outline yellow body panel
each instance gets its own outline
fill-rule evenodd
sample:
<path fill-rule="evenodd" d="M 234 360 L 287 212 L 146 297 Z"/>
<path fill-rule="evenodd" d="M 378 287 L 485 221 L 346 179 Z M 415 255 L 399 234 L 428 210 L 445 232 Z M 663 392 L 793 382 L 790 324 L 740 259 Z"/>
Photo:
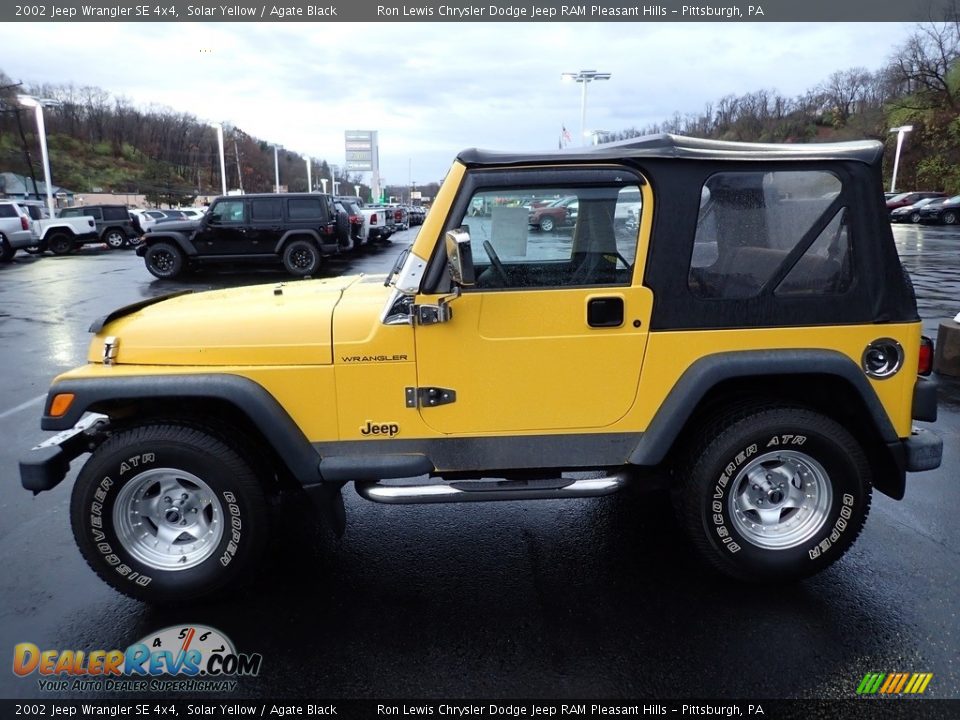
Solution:
<path fill-rule="evenodd" d="M 329 364 L 332 358 L 330 325 L 332 312 L 343 291 L 357 280 L 359 275 L 324 280 L 253 286 L 183 295 L 146 307 L 111 322 L 91 344 L 88 360 L 95 362 L 102 359 L 103 340 L 109 335 L 120 339 L 117 364 L 181 365 L 258 365 Z"/>

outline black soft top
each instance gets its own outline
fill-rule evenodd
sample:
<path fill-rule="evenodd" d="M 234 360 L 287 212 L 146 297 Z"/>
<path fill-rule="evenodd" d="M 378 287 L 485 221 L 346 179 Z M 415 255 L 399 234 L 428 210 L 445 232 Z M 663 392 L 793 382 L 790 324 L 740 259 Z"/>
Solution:
<path fill-rule="evenodd" d="M 548 163 L 563 163 L 573 161 L 621 160 L 627 158 L 671 158 L 697 160 L 763 161 L 798 160 L 854 160 L 870 165 L 877 164 L 882 160 L 883 146 L 879 141 L 868 140 L 828 143 L 785 143 L 777 144 L 722 141 L 667 134 L 646 136 L 589 147 L 538 153 L 525 153 L 490 151 L 473 148 L 462 151 L 457 159 L 469 167 L 497 166 Z"/>

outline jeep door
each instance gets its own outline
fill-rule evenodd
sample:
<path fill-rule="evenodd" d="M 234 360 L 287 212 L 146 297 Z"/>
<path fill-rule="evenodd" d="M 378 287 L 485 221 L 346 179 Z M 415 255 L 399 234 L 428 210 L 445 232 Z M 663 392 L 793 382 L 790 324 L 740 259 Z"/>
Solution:
<path fill-rule="evenodd" d="M 623 417 L 634 404 L 645 348 L 653 294 L 641 285 L 637 240 L 648 233 L 649 221 L 632 230 L 614 222 L 621 202 L 637 208 L 636 197 L 641 190 L 646 208 L 652 202 L 649 186 L 629 170 L 587 170 L 565 168 L 469 173 L 445 229 L 464 226 L 469 232 L 477 283 L 451 302 L 452 318 L 447 322 L 415 327 L 419 387 L 455 390 L 455 403 L 420 406 L 423 422 L 443 433 L 502 433 L 607 427 Z M 529 197 L 576 197 L 578 212 L 573 227 L 544 233 L 528 226 L 530 210 L 522 205 Z M 467 217 L 467 209 L 482 206 L 490 211 Z"/>
<path fill-rule="evenodd" d="M 245 254 L 248 240 L 246 231 L 247 215 L 246 202 L 241 199 L 217 201 L 210 209 L 207 217 L 193 239 L 194 244 L 201 255 L 224 255 Z"/>
<path fill-rule="evenodd" d="M 284 226 L 284 221 L 282 216 L 281 199 L 277 197 L 267 197 L 265 198 L 252 198 L 248 199 L 249 211 L 249 225 L 246 232 L 246 241 L 244 245 L 244 251 L 250 255 L 263 254 L 274 254 L 277 245 L 283 234 Z"/>

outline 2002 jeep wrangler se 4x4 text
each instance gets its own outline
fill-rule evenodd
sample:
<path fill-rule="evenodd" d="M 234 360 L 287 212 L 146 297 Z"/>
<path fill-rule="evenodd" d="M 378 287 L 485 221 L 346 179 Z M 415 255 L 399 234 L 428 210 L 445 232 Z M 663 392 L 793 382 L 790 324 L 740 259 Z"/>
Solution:
<path fill-rule="evenodd" d="M 905 473 L 938 467 L 943 449 L 939 436 L 912 428 L 912 420 L 936 420 L 935 385 L 927 377 L 933 345 L 922 336 L 914 298 L 882 209 L 881 144 L 754 145 L 654 136 L 584 151 L 533 155 L 464 151 L 454 163 L 416 240 L 388 277 L 342 277 L 155 298 L 116 311 L 94 323 L 88 364 L 59 376 L 49 392 L 41 427 L 64 432 L 38 447 L 21 464 L 22 484 L 37 493 L 62 481 L 73 458 L 91 452 L 73 488 L 71 514 L 76 541 L 91 567 L 116 590 L 150 602 L 183 601 L 231 588 L 250 576 L 266 548 L 270 496 L 286 492 L 314 494 L 324 517 L 343 532 L 342 486 L 349 481 L 368 500 L 397 503 L 581 497 L 612 493 L 630 479 L 668 475 L 680 523 L 698 555 L 716 570 L 747 581 L 783 581 L 807 576 L 828 566 L 848 549 L 865 523 L 873 488 L 898 500 L 905 492 Z M 577 198 L 577 221 L 565 231 L 530 228 L 530 199 Z M 620 202 L 630 202 L 639 223 L 614 223 Z"/>

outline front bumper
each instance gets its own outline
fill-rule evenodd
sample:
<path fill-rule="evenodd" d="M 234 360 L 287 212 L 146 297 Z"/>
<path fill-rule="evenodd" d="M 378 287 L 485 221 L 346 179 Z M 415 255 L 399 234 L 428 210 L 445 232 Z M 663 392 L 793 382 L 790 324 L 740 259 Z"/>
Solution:
<path fill-rule="evenodd" d="M 89 414 L 78 422 L 73 428 L 63 431 L 34 447 L 27 456 L 19 461 L 21 485 L 35 494 L 53 488 L 63 480 L 69 470 L 70 462 L 78 456 L 93 449 L 96 445 L 95 436 L 107 420 L 105 416 L 97 414 Z"/>

